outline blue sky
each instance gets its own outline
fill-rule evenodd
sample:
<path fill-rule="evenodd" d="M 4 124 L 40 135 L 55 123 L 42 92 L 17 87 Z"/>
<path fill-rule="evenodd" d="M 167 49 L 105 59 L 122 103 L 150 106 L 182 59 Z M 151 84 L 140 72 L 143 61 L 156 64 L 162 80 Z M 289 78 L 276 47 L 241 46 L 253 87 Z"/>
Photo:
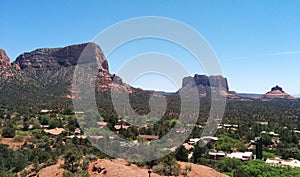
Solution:
<path fill-rule="evenodd" d="M 220 1 L 216 0 L 198 1 L 159 0 L 145 1 L 132 0 L 128 1 L 93 0 L 85 1 L 73 0 L 33 1 L 11 1 L 7 0 L 1 2 L 0 16 L 1 20 L 0 35 L 0 48 L 4 49 L 13 61 L 21 53 L 43 47 L 57 47 L 90 41 L 100 32 L 117 22 L 131 18 L 143 16 L 161 16 L 176 19 L 190 26 L 203 35 L 215 51 L 223 70 L 224 76 L 228 78 L 230 89 L 239 92 L 264 93 L 277 84 L 283 87 L 286 92 L 294 94 L 300 93 L 299 71 L 300 57 L 300 1 L 294 0 L 228 0 Z M 141 52 L 157 51 L 169 54 L 177 59 L 189 69 L 190 73 L 204 73 L 203 69 L 193 63 L 192 56 L 175 46 L 162 41 L 148 40 L 132 42 L 121 47 L 108 58 L 111 70 L 114 73 L 130 58 Z M 149 89 L 165 90 L 169 91 L 176 89 L 170 81 L 157 75 L 148 75 L 137 80 L 134 85 Z"/>

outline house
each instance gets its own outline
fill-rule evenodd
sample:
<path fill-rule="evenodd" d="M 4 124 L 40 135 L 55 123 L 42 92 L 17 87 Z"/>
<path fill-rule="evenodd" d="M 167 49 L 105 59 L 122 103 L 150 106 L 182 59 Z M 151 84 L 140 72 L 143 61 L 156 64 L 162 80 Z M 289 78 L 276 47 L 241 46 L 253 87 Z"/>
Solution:
<path fill-rule="evenodd" d="M 49 125 L 40 125 L 41 128 L 49 128 Z"/>
<path fill-rule="evenodd" d="M 275 136 L 278 137 L 280 135 L 274 132 L 269 132 L 270 137 L 271 136 Z"/>
<path fill-rule="evenodd" d="M 34 126 L 33 124 L 29 124 L 28 129 L 31 130 L 35 127 Z"/>
<path fill-rule="evenodd" d="M 188 143 L 188 144 L 193 145 L 198 144 L 196 143 L 202 139 L 199 138 L 191 138 Z"/>
<path fill-rule="evenodd" d="M 176 133 L 183 134 L 187 132 L 187 130 L 185 129 L 178 129 L 177 128 Z"/>
<path fill-rule="evenodd" d="M 225 124 L 223 125 L 225 128 L 229 128 L 233 127 L 237 128 L 240 127 L 236 124 Z"/>
<path fill-rule="evenodd" d="M 85 139 L 88 137 L 84 135 L 71 135 L 69 136 L 65 136 L 64 139 L 74 139 L 72 138 L 77 137 L 79 139 Z"/>
<path fill-rule="evenodd" d="M 278 137 L 280 135 L 274 132 L 261 131 L 261 134 L 267 134 L 271 136 Z"/>
<path fill-rule="evenodd" d="M 187 143 L 184 143 L 183 146 L 187 151 L 189 151 L 194 148 L 194 146 Z"/>
<path fill-rule="evenodd" d="M 126 125 L 115 125 L 114 128 L 117 132 L 118 131 L 122 129 L 123 127 L 123 129 L 127 129 L 130 127 Z"/>
<path fill-rule="evenodd" d="M 293 159 L 291 160 L 285 160 L 278 158 L 268 158 L 266 161 L 267 164 L 276 165 L 284 165 L 294 167 L 300 167 L 300 161 L 298 160 Z"/>
<path fill-rule="evenodd" d="M 204 136 L 200 138 L 191 138 L 188 143 L 188 144 L 193 145 L 197 144 L 198 141 L 202 140 L 206 143 L 210 141 L 218 141 L 219 140 L 218 137 L 208 136 Z"/>
<path fill-rule="evenodd" d="M 63 128 L 57 128 L 53 129 L 48 129 L 50 130 L 44 129 L 44 132 L 51 135 L 52 136 L 57 136 L 61 134 L 61 133 L 65 131 L 65 129 Z"/>
<path fill-rule="evenodd" d="M 205 136 L 201 137 L 201 140 L 208 141 L 217 141 L 220 139 L 218 137 L 208 136 Z"/>
<path fill-rule="evenodd" d="M 81 133 L 81 129 L 80 128 L 76 128 L 74 132 L 76 134 L 80 134 Z"/>
<path fill-rule="evenodd" d="M 226 157 L 227 157 L 239 159 L 243 161 L 246 161 L 253 160 L 253 153 L 251 152 L 234 152 L 230 154 L 227 154 Z"/>
<path fill-rule="evenodd" d="M 300 133 L 300 131 L 298 130 L 292 130 L 292 132 L 296 133 Z"/>
<path fill-rule="evenodd" d="M 261 122 L 257 121 L 256 123 L 262 125 L 268 125 L 268 122 Z"/>
<path fill-rule="evenodd" d="M 50 113 L 53 111 L 51 110 L 43 109 L 39 112 L 45 114 Z"/>
<path fill-rule="evenodd" d="M 108 122 L 97 122 L 97 123 L 100 127 L 101 128 L 105 128 L 103 127 L 107 126 Z"/>
<path fill-rule="evenodd" d="M 220 159 L 225 157 L 226 155 L 226 153 L 224 152 L 210 152 L 208 153 L 211 158 L 211 159 L 216 160 L 220 160 Z"/>

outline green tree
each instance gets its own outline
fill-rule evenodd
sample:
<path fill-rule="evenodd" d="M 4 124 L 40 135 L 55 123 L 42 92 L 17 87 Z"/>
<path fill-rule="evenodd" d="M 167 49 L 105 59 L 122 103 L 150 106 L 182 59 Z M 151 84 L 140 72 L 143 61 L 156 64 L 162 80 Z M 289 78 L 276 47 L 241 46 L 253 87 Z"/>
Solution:
<path fill-rule="evenodd" d="M 268 159 L 269 158 L 275 158 L 275 154 L 270 152 L 263 151 L 262 154 L 264 160 Z"/>
<path fill-rule="evenodd" d="M 161 159 L 159 163 L 153 167 L 153 171 L 159 174 L 167 176 L 171 176 L 169 175 L 175 176 L 179 175 L 180 171 L 180 166 L 177 162 L 173 155 L 174 154 L 170 154 Z"/>
<path fill-rule="evenodd" d="M 235 174 L 234 172 L 234 177 L 299 177 L 300 175 L 300 168 L 295 168 L 280 166 L 272 166 L 265 163 L 264 161 L 260 160 L 253 160 L 251 161 L 250 161 L 236 170 Z"/>
<path fill-rule="evenodd" d="M 80 155 L 77 151 L 76 153 L 77 149 L 73 148 L 71 149 L 66 153 L 64 157 L 65 159 L 65 161 L 64 168 L 68 170 L 73 173 L 76 172 L 80 164 Z"/>
<path fill-rule="evenodd" d="M 23 130 L 26 131 L 27 131 L 29 127 L 29 123 L 26 121 L 24 122 L 23 123 Z"/>
<path fill-rule="evenodd" d="M 261 137 L 262 144 L 267 147 L 268 146 L 273 144 L 272 139 L 272 137 L 271 136 L 266 134 L 262 134 Z"/>
<path fill-rule="evenodd" d="M 43 125 L 48 125 L 50 120 L 49 116 L 43 115 L 42 115 L 39 120 L 41 121 L 39 122 Z"/>
<path fill-rule="evenodd" d="M 86 171 L 82 171 L 80 177 L 90 177 L 89 173 Z"/>
<path fill-rule="evenodd" d="M 207 150 L 207 146 L 200 146 L 200 142 L 201 140 L 195 145 L 193 153 L 192 160 L 194 163 L 198 163 L 200 158 L 204 156 L 206 154 Z"/>
<path fill-rule="evenodd" d="M 13 138 L 15 135 L 15 130 L 14 126 L 12 122 L 8 122 L 2 130 L 2 136 L 6 138 Z"/>
<path fill-rule="evenodd" d="M 234 173 L 235 170 L 241 167 L 243 163 L 242 162 L 241 160 L 233 158 L 222 158 L 221 160 L 217 161 L 217 168 L 222 172 L 226 172 L 231 174 Z"/>
<path fill-rule="evenodd" d="M 184 146 L 180 146 L 176 151 L 176 152 L 175 156 L 178 161 L 180 161 L 187 162 L 188 160 L 188 152 Z"/>
<path fill-rule="evenodd" d="M 56 128 L 61 127 L 61 124 L 59 120 L 55 119 L 51 120 L 50 120 L 49 124 L 49 128 Z"/>

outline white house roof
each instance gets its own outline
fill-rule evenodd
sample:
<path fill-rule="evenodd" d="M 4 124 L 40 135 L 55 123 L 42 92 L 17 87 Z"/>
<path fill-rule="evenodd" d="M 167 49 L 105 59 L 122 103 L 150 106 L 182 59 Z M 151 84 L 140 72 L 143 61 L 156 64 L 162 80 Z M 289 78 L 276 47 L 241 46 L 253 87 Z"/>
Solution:
<path fill-rule="evenodd" d="M 224 152 L 209 152 L 209 155 L 214 156 L 224 156 L 227 154 Z"/>
<path fill-rule="evenodd" d="M 210 140 L 217 141 L 220 139 L 218 137 L 208 136 L 204 136 L 200 138 L 203 140 Z"/>
<path fill-rule="evenodd" d="M 266 160 L 266 163 L 270 164 L 285 165 L 293 167 L 300 167 L 300 161 L 298 160 L 292 159 L 294 160 L 283 160 L 279 158 L 270 158 Z"/>
<path fill-rule="evenodd" d="M 44 129 L 44 132 L 52 135 L 56 135 L 56 136 L 60 134 L 64 131 L 65 131 L 64 128 L 57 128 L 53 129 L 48 129 L 50 130 Z"/>
<path fill-rule="evenodd" d="M 230 154 L 227 154 L 227 157 L 240 159 L 241 160 L 248 160 L 252 159 L 253 153 L 251 152 L 234 152 Z"/>

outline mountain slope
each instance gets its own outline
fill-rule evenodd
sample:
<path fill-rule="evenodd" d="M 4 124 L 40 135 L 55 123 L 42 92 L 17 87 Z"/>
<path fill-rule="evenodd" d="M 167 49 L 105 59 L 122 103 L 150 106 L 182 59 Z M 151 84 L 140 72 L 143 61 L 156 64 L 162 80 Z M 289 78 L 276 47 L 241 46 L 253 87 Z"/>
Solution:
<path fill-rule="evenodd" d="M 24 72 L 18 70 L 20 69 L 14 65 L 12 65 L 11 66 L 9 57 L 6 55 L 5 51 L 0 49 L 0 93 L 1 103 L 6 104 L 10 104 L 19 103 L 19 105 L 22 105 L 23 100 L 26 100 L 31 99 L 29 100 L 35 101 L 39 99 L 43 94 L 43 90 L 44 90 L 43 86 L 41 85 L 33 79 L 27 76 Z"/>
<path fill-rule="evenodd" d="M 4 50 L 0 50 L 0 94 L 1 98 L 0 103 L 4 104 L 37 105 L 53 105 L 57 107 L 64 106 L 71 106 L 72 93 L 80 91 L 72 87 L 74 72 L 78 65 L 82 65 L 91 63 L 96 65 L 90 66 L 97 71 L 94 76 L 82 76 L 90 82 L 95 83 L 95 89 L 97 93 L 104 93 L 97 99 L 110 105 L 110 88 L 122 89 L 129 93 L 140 92 L 139 95 L 143 94 L 148 97 L 149 93 L 141 90 L 135 89 L 124 83 L 121 78 L 109 72 L 108 63 L 100 47 L 94 43 L 85 43 L 59 48 L 47 48 L 37 49 L 31 52 L 26 52 L 17 57 L 17 59 L 11 64 Z"/>

